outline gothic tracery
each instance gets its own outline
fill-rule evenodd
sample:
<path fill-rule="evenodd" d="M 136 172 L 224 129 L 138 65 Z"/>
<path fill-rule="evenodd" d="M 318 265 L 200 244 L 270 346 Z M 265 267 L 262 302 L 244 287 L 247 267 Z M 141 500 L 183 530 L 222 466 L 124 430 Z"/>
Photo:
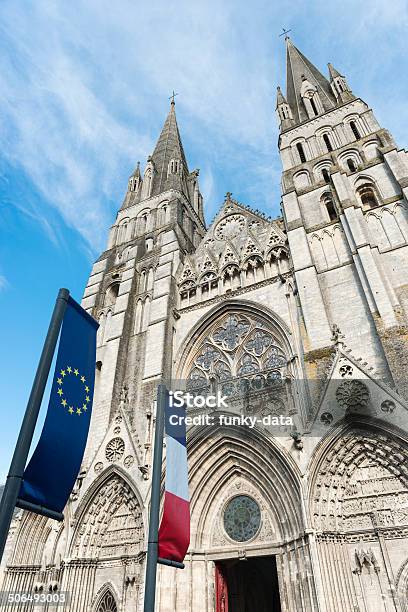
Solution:
<path fill-rule="evenodd" d="M 189 388 L 198 390 L 204 388 L 210 389 L 213 382 L 218 383 L 223 393 L 229 395 L 240 394 L 247 388 L 254 387 L 267 386 L 281 380 L 287 364 L 286 356 L 281 346 L 270 330 L 263 322 L 252 315 L 232 312 L 223 316 L 212 328 L 191 359 L 189 371 L 187 378 Z"/>

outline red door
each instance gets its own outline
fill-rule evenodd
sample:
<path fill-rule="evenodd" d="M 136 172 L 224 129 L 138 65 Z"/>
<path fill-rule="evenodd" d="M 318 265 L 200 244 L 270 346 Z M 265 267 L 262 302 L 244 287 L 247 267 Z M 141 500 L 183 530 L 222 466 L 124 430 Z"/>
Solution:
<path fill-rule="evenodd" d="M 216 612 L 228 612 L 228 587 L 227 583 L 226 570 L 224 566 L 220 563 L 216 562 L 215 567 L 216 598 Z"/>

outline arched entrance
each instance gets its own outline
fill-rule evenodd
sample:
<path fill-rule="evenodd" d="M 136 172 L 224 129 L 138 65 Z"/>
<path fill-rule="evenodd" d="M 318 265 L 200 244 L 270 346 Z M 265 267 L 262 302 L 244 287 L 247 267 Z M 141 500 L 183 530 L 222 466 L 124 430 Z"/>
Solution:
<path fill-rule="evenodd" d="M 280 596 L 277 571 L 276 559 L 273 555 L 264 557 L 256 557 L 243 560 L 234 559 L 216 562 L 216 612 L 281 612 Z"/>
<path fill-rule="evenodd" d="M 135 486 L 117 466 L 106 470 L 86 492 L 76 514 L 77 524 L 70 543 L 70 560 L 66 566 L 66 589 L 71 595 L 71 608 L 77 610 L 91 610 L 95 612 L 118 612 L 119 607 L 125 610 L 128 601 L 138 602 L 142 575 L 144 532 L 144 524 L 141 504 Z"/>
<path fill-rule="evenodd" d="M 320 563 L 324 600 L 330 603 L 330 609 L 352 612 L 356 609 L 372 612 L 387 612 L 400 610 L 396 586 L 398 569 L 407 557 L 404 541 L 401 536 L 408 529 L 408 477 L 406 467 L 408 459 L 408 445 L 398 432 L 392 431 L 378 421 L 354 419 L 321 443 L 311 466 L 310 513 L 313 526 L 316 531 L 317 550 Z"/>
<path fill-rule="evenodd" d="M 172 575 L 167 571 L 159 570 L 158 610 L 189 609 L 207 612 L 253 612 L 288 610 L 303 612 L 315 609 L 315 593 L 309 544 L 303 530 L 300 483 L 296 466 L 285 450 L 261 432 L 252 430 L 244 437 L 234 427 L 214 428 L 206 438 L 200 430 L 192 431 L 189 440 L 189 467 L 191 502 L 191 552 L 186 559 L 186 571 Z M 224 597 L 219 590 L 217 603 L 216 589 L 224 588 Z"/>

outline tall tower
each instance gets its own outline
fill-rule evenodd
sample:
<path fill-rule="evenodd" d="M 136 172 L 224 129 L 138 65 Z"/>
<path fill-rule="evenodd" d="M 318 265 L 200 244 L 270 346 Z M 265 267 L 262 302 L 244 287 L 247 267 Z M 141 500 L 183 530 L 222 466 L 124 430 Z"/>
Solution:
<path fill-rule="evenodd" d="M 349 345 L 383 377 L 394 382 L 401 392 L 408 393 L 407 385 L 402 381 L 402 369 L 408 365 L 406 325 L 407 321 L 406 242 L 408 231 L 405 203 L 408 193 L 408 167 L 406 151 L 398 149 L 390 133 L 380 126 L 369 106 L 353 94 L 345 77 L 330 64 L 328 79 L 286 38 L 287 86 L 286 99 L 278 87 L 277 112 L 280 126 L 279 149 L 283 166 L 282 185 L 283 210 L 299 293 L 305 330 L 305 350 L 313 362 L 315 356 L 324 355 L 324 348 L 330 344 L 332 326 L 337 325 L 345 335 Z"/>
<path fill-rule="evenodd" d="M 67 590 L 71 593 L 70 610 L 107 610 L 115 612 L 119 609 L 129 611 L 142 610 L 145 546 L 147 534 L 151 455 L 154 426 L 154 402 L 158 381 L 171 376 L 173 336 L 177 313 L 175 309 L 176 272 L 186 253 L 191 253 L 205 232 L 203 202 L 198 183 L 198 170 L 189 171 L 178 128 L 174 99 L 155 148 L 148 160 L 143 175 L 139 164 L 129 179 L 126 195 L 110 232 L 108 247 L 94 264 L 81 305 L 99 321 L 94 404 L 88 441 L 80 474 L 64 513 L 65 521 L 59 524 L 29 513 L 19 514 L 10 535 L 4 586 L 14 584 L 31 591 Z M 15 575 L 15 568 L 22 564 L 28 572 Z M 36 540 L 29 552 L 23 542 Z"/>
<path fill-rule="evenodd" d="M 145 407 L 151 404 L 155 387 L 159 379 L 170 375 L 172 355 L 170 349 L 174 324 L 174 274 L 185 253 L 192 252 L 205 231 L 202 196 L 199 190 L 198 170 L 189 171 L 176 119 L 175 104 L 172 99 L 169 112 L 153 153 L 149 156 L 142 176 L 139 163 L 129 179 L 127 193 L 110 232 L 108 248 L 94 265 L 84 296 L 82 305 L 100 321 L 97 355 L 98 368 L 103 371 L 103 388 L 98 388 L 91 437 L 94 447 L 88 447 L 88 454 L 96 449 L 105 435 L 107 427 L 121 400 L 125 398 L 129 419 L 139 433 L 145 429 Z"/>

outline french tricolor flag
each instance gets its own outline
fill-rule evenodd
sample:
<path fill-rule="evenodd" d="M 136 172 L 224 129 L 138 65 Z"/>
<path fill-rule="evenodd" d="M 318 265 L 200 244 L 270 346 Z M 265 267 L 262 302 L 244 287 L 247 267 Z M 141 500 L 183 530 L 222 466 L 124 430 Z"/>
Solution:
<path fill-rule="evenodd" d="M 163 513 L 158 538 L 158 557 L 182 563 L 188 548 L 190 539 L 190 508 L 188 488 L 188 474 L 186 440 L 185 407 L 170 407 L 168 400 L 165 407 L 166 458 L 165 492 Z"/>

